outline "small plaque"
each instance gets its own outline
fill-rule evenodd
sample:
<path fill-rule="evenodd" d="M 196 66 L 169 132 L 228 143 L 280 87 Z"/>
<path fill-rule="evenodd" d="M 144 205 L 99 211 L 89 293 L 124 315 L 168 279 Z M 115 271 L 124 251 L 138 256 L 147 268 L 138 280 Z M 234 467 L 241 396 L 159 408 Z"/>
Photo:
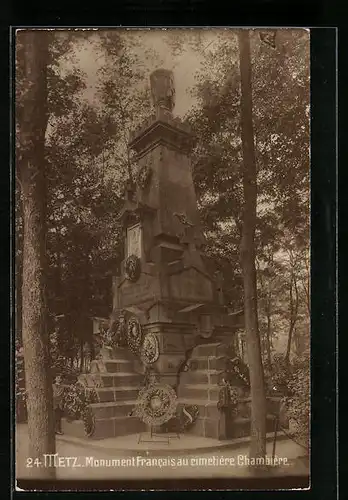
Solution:
<path fill-rule="evenodd" d="M 140 258 L 141 258 L 142 235 L 142 230 L 140 224 L 137 224 L 127 229 L 127 257 L 131 256 L 129 255 L 134 255 Z"/>

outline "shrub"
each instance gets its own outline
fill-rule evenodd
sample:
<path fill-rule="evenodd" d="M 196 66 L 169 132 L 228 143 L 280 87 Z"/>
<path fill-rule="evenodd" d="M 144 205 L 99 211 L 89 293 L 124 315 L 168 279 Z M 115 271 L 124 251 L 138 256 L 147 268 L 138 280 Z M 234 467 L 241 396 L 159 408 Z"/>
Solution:
<path fill-rule="evenodd" d="M 309 351 L 305 351 L 300 357 L 293 358 L 290 363 L 287 363 L 284 356 L 280 354 L 276 354 L 273 359 L 272 368 L 272 372 L 267 364 L 265 366 L 265 373 L 266 385 L 268 392 L 273 394 L 277 393 L 283 395 L 283 403 L 285 407 L 287 416 L 292 423 L 292 435 L 296 441 L 305 447 L 308 453 L 309 443 L 310 409 L 310 364 Z"/>
<path fill-rule="evenodd" d="M 293 363 L 293 372 L 288 384 L 289 390 L 289 394 L 285 399 L 288 416 L 292 421 L 294 426 L 293 430 L 296 437 L 302 445 L 309 449 L 310 410 L 310 369 L 309 352 L 307 352 L 300 358 L 296 358 Z"/>

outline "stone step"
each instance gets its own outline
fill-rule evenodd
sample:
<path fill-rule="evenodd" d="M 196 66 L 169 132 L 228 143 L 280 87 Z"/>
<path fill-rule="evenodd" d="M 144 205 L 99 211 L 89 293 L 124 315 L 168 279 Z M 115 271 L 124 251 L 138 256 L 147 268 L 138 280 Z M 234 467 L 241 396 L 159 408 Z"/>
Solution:
<path fill-rule="evenodd" d="M 134 358 L 133 354 L 131 353 L 129 349 L 120 347 L 111 349 L 104 347 L 103 346 L 100 350 L 100 354 L 102 355 L 102 359 L 105 361 L 114 360 L 131 360 L 131 362 Z"/>
<path fill-rule="evenodd" d="M 90 438 L 95 439 L 100 439 L 142 432 L 146 431 L 146 425 L 141 421 L 135 417 L 115 417 L 103 419 L 96 418 L 94 433 Z M 192 427 L 187 430 L 188 434 L 200 436 L 213 437 L 218 434 L 218 427 L 216 419 L 206 418 L 199 417 L 196 422 Z M 246 437 L 250 435 L 250 419 L 237 417 L 226 424 L 228 426 L 226 439 L 230 439 L 242 437 Z M 65 435 L 87 439 L 84 429 L 84 425 L 82 420 L 68 421 L 65 417 L 62 420 L 62 430 Z M 274 432 L 274 417 L 267 417 L 266 432 Z"/>
<path fill-rule="evenodd" d="M 210 370 L 190 370 L 182 372 L 180 376 L 180 383 L 187 384 L 218 384 L 222 381 L 224 373 L 222 370 Z"/>
<path fill-rule="evenodd" d="M 208 401 L 219 401 L 220 390 L 221 388 L 216 385 L 210 385 L 212 386 L 201 384 L 188 384 L 182 385 L 180 384 L 178 391 L 178 396 L 179 398 L 199 400 Z"/>
<path fill-rule="evenodd" d="M 191 399 L 179 398 L 178 403 L 178 407 L 181 407 L 185 405 L 197 405 L 199 412 L 199 417 L 218 418 L 222 411 L 218 409 L 216 400 L 212 401 L 193 400 Z M 237 406 L 237 415 L 241 417 L 250 417 L 251 412 L 250 405 L 250 401 L 238 401 Z"/>
<path fill-rule="evenodd" d="M 179 408 L 185 405 L 197 405 L 199 412 L 199 417 L 203 417 L 214 418 L 219 416 L 220 411 L 217 407 L 217 401 L 204 401 L 199 399 L 193 400 L 195 399 L 178 398 L 178 408 Z M 251 414 L 251 397 L 241 397 L 238 399 L 236 412 L 238 417 L 246 418 L 250 418 Z M 276 402 L 271 400 L 274 398 L 267 398 L 267 412 L 270 417 L 275 414 L 278 414 L 278 409 L 273 406 Z M 280 418 L 280 423 L 284 428 L 288 428 L 289 422 L 285 411 L 281 411 L 279 416 Z"/>
<path fill-rule="evenodd" d="M 199 414 L 198 418 L 202 418 L 206 417 L 211 418 L 219 418 L 221 411 L 217 407 L 217 401 L 205 401 L 192 399 L 178 398 L 178 408 L 179 412 L 183 406 L 187 406 L 196 405 L 198 408 Z"/>
<path fill-rule="evenodd" d="M 144 379 L 143 375 L 131 372 L 119 372 L 115 373 L 99 373 L 99 379 L 103 387 L 113 387 L 115 388 L 123 386 L 135 387 L 139 387 Z"/>
<path fill-rule="evenodd" d="M 100 403 L 109 402 L 113 402 L 133 400 L 137 398 L 139 391 L 139 387 L 129 386 L 121 386 L 117 387 L 108 387 L 96 388 L 96 390 Z"/>
<path fill-rule="evenodd" d="M 107 418 L 120 417 L 124 417 L 128 416 L 134 408 L 136 400 L 124 400 L 126 401 L 121 401 L 103 402 L 90 404 L 90 407 L 95 417 L 99 419 Z"/>
<path fill-rule="evenodd" d="M 225 356 L 227 351 L 227 347 L 226 345 L 219 342 L 214 342 L 216 343 L 203 344 L 199 345 L 194 348 L 192 353 L 192 357 L 204 357 L 202 356 L 209 357 L 216 357 Z"/>
<path fill-rule="evenodd" d="M 191 356 L 188 362 L 189 367 L 189 371 L 199 371 L 212 370 L 221 371 L 225 369 L 227 361 L 225 356 L 217 356 L 219 357 L 211 356 Z"/>
<path fill-rule="evenodd" d="M 103 361 L 107 372 L 110 373 L 127 372 L 125 373 L 133 372 L 133 364 L 132 360 L 128 359 L 109 359 Z"/>
<path fill-rule="evenodd" d="M 102 419 L 96 418 L 95 421 L 94 431 L 90 437 L 86 437 L 83 420 L 76 420 L 71 422 L 64 418 L 62 420 L 62 430 L 64 435 L 87 439 L 100 439 L 109 438 L 131 434 L 144 432 L 146 429 L 146 425 L 136 417 L 125 417 L 117 417 Z"/>
<path fill-rule="evenodd" d="M 219 418 L 215 418 L 199 417 L 193 425 L 187 429 L 187 433 L 197 436 L 202 437 L 206 437 L 216 439 L 222 439 L 224 435 L 224 418 L 221 414 Z"/>
<path fill-rule="evenodd" d="M 226 419 L 226 435 L 227 439 L 237 438 L 250 436 L 251 420 L 247 417 L 232 417 Z M 273 416 L 268 415 L 266 421 L 266 433 L 274 431 L 275 424 L 275 420 Z"/>
<path fill-rule="evenodd" d="M 205 417 L 199 417 L 193 425 L 187 429 L 188 433 L 193 435 L 216 439 L 230 439 L 250 436 L 250 418 L 236 417 L 230 417 L 226 416 L 226 424 L 224 416 L 220 413 L 220 417 L 213 418 Z M 268 415 L 266 423 L 266 432 L 270 432 L 274 431 L 274 418 Z"/>
<path fill-rule="evenodd" d="M 245 417 L 250 417 L 251 413 L 251 397 L 250 396 L 246 397 L 242 397 L 238 398 L 237 407 L 237 412 L 238 416 Z M 267 413 L 270 415 L 278 415 L 280 408 L 280 400 L 276 398 L 270 398 L 266 397 L 266 403 Z M 280 420 L 285 427 L 289 424 L 286 416 L 285 411 L 281 411 L 279 417 L 280 415 Z"/>
<path fill-rule="evenodd" d="M 132 416 L 132 417 L 127 416 L 125 417 L 117 417 L 98 419 L 95 420 L 95 426 L 94 431 L 91 437 L 93 439 L 101 439 L 126 435 L 144 432 L 146 430 L 146 426 L 141 420 L 136 417 Z"/>

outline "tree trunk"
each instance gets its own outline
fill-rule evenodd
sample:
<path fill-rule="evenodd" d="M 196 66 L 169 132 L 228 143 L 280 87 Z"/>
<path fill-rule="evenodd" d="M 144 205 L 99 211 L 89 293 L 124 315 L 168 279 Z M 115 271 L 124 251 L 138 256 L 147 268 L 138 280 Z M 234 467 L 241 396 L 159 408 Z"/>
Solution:
<path fill-rule="evenodd" d="M 265 312 L 267 323 L 266 331 L 266 335 L 264 339 L 262 339 L 264 343 L 270 372 L 272 373 L 272 367 L 271 346 L 272 321 L 271 315 L 272 317 L 271 310 L 272 312 L 271 303 L 271 292 L 269 283 L 266 291 L 266 285 L 262 277 L 262 271 L 258 268 L 259 272 L 258 276 L 261 287 L 261 294 L 265 301 Z M 263 349 L 261 352 L 263 356 Z"/>
<path fill-rule="evenodd" d="M 285 361 L 288 366 L 290 362 L 291 347 L 293 338 L 293 334 L 297 319 L 298 311 L 299 300 L 297 282 L 295 277 L 293 273 L 292 273 L 290 281 L 289 297 L 290 319 L 287 346 L 285 357 Z M 295 291 L 295 300 L 293 295 L 293 291 Z"/>
<path fill-rule="evenodd" d="M 80 342 L 80 371 L 81 373 L 84 372 L 84 362 L 85 364 L 84 355 L 84 341 L 81 337 Z"/>
<path fill-rule="evenodd" d="M 257 311 L 257 288 L 255 258 L 255 237 L 257 190 L 256 167 L 252 113 L 251 61 L 250 56 L 250 43 L 248 30 L 241 29 L 239 34 L 240 69 L 241 81 L 241 133 L 244 165 L 243 174 L 244 207 L 243 216 L 243 228 L 241 244 L 241 262 L 243 274 L 244 290 L 244 304 L 247 347 L 247 354 L 250 374 L 251 396 L 251 437 L 250 456 L 255 457 L 264 457 L 266 452 L 266 403 L 263 371 Z"/>
<path fill-rule="evenodd" d="M 309 317 L 311 312 L 310 303 L 310 292 L 309 275 L 309 271 L 307 267 L 307 275 L 302 281 L 302 285 L 305 296 L 306 306 L 308 315 Z"/>
<path fill-rule="evenodd" d="M 47 87 L 46 76 L 48 57 L 48 43 L 45 33 L 28 30 L 17 35 L 24 46 L 25 90 L 23 97 L 23 118 L 19 124 L 23 146 L 18 165 L 20 173 L 23 209 L 23 266 L 22 289 L 22 329 L 27 397 L 29 445 L 29 457 L 43 462 L 43 455 L 55 453 L 55 440 L 51 378 L 49 368 L 49 347 L 47 329 L 46 302 L 46 197 L 44 155 L 45 134 L 47 125 Z M 55 478 L 55 469 L 51 467 L 34 467 L 31 471 L 39 478 Z"/>
<path fill-rule="evenodd" d="M 272 328 L 271 307 L 271 292 L 268 292 L 267 297 L 266 313 L 267 317 L 267 321 L 266 340 L 266 349 L 270 372 L 272 373 L 272 366 L 271 345 L 271 336 Z"/>

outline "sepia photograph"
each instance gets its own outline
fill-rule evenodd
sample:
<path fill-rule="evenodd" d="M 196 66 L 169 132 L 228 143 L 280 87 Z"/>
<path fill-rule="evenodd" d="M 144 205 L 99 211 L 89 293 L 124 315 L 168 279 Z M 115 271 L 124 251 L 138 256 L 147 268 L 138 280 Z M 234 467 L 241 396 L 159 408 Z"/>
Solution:
<path fill-rule="evenodd" d="M 305 489 L 310 483 L 310 29 L 292 28 L 22 28 L 15 31 L 15 163 L 14 208 L 15 242 L 15 327 L 12 338 L 14 354 L 15 476 L 18 490 L 22 481 L 50 482 L 63 491 L 67 482 L 78 481 L 84 491 L 90 482 L 103 484 L 129 482 L 140 485 L 154 481 L 266 479 L 282 482 L 283 488 L 292 488 L 291 477 L 300 477 Z"/>

